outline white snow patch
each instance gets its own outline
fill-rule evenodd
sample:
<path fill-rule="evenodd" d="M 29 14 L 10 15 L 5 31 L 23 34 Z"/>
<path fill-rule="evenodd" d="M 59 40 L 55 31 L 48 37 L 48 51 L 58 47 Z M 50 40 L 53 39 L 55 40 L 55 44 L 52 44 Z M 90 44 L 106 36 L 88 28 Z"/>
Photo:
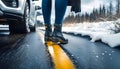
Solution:
<path fill-rule="evenodd" d="M 90 36 L 91 40 L 91 42 L 94 42 L 100 40 L 105 43 L 109 45 L 111 47 L 113 47 L 120 46 L 120 33 L 114 33 L 114 31 L 110 29 L 115 29 L 115 25 L 113 25 L 117 22 L 120 22 L 120 19 L 119 19 L 115 21 L 98 22 L 91 23 L 87 23 L 87 22 L 77 24 L 72 26 L 73 27 L 63 27 L 63 32 L 72 33 L 77 34 L 81 34 L 81 36 Z"/>

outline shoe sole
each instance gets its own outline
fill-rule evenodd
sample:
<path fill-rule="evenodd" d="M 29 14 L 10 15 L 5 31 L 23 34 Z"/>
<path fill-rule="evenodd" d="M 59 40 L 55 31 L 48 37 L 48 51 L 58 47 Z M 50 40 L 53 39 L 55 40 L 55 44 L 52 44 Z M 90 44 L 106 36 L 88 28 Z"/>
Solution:
<path fill-rule="evenodd" d="M 54 43 L 61 44 L 68 44 L 68 41 L 64 41 L 59 38 L 53 37 L 52 40 Z"/>

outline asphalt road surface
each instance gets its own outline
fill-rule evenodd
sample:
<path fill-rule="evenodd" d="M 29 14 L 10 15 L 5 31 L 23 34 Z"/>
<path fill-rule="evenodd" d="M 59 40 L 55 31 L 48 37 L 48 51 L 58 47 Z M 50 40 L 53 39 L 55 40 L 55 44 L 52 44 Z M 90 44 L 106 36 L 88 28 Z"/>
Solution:
<path fill-rule="evenodd" d="M 38 32 L 25 34 L 9 35 L 9 33 L 7 32 L 3 32 L 5 33 L 0 34 L 0 69 L 53 69 L 53 65 L 51 65 L 52 63 L 50 60 L 48 52 L 46 51 L 46 47 L 42 42 L 40 36 L 36 33 Z"/>
<path fill-rule="evenodd" d="M 43 42 L 42 37 L 38 34 L 42 31 L 41 30 L 37 30 L 37 32 L 34 32 L 26 34 L 22 34 L 10 35 L 8 31 L 1 31 L 0 34 L 0 69 L 58 69 L 56 68 L 55 68 L 55 64 L 46 46 Z M 65 37 L 69 39 L 69 43 L 65 45 L 61 45 L 56 46 L 53 47 L 58 47 L 60 46 L 61 48 L 66 54 L 70 59 L 74 65 L 76 69 L 120 69 L 120 48 L 112 48 L 107 45 L 100 42 L 96 42 L 94 43 L 90 42 L 90 38 L 88 37 L 84 37 L 68 34 L 64 34 Z M 51 52 L 53 53 L 52 56 L 56 53 Z M 65 57 L 61 58 L 64 59 L 64 58 Z M 54 60 L 57 61 L 59 60 Z M 58 53 L 58 50 L 57 51 Z M 60 58 L 60 55 L 59 56 Z"/>
<path fill-rule="evenodd" d="M 80 68 L 81 69 L 120 69 L 120 47 L 116 48 L 112 48 L 107 45 L 100 42 L 100 41 L 93 43 L 91 42 L 89 37 L 82 37 L 79 35 L 80 36 L 67 35 L 69 34 L 65 35 L 68 39 L 69 37 L 69 44 L 62 46 L 64 50 L 65 48 L 66 52 L 70 53 L 75 60 L 76 58 L 75 62 L 77 62 Z"/>

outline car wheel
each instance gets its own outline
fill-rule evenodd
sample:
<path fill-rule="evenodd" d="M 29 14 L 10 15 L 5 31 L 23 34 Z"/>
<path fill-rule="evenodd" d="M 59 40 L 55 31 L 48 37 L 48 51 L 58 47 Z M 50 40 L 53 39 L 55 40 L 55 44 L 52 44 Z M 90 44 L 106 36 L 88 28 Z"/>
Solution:
<path fill-rule="evenodd" d="M 37 18 L 37 16 L 35 16 L 35 18 L 34 25 L 32 26 L 30 26 L 30 30 L 31 32 L 35 32 L 36 30 Z"/>
<path fill-rule="evenodd" d="M 36 23 L 34 26 L 30 27 L 30 30 L 31 32 L 35 32 L 36 30 Z"/>
<path fill-rule="evenodd" d="M 10 33 L 26 33 L 30 32 L 29 25 L 30 13 L 29 9 L 30 10 L 27 2 L 26 1 L 24 12 L 23 19 L 18 19 L 18 21 L 14 21 L 10 20 L 9 23 L 9 27 Z"/>

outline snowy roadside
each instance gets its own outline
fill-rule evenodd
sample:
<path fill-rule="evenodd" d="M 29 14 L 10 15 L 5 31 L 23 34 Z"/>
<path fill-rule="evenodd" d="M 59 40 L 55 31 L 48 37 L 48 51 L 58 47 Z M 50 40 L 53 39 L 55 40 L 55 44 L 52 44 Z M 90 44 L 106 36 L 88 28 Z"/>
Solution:
<path fill-rule="evenodd" d="M 70 27 L 63 27 L 63 32 L 69 33 L 80 34 L 83 36 L 90 36 L 91 40 L 91 42 L 94 42 L 100 40 L 105 43 L 109 45 L 111 47 L 115 47 L 120 46 L 120 33 L 114 33 L 114 31 L 110 29 L 116 29 L 115 24 L 117 22 L 119 22 L 120 24 L 120 20 L 116 20 L 118 21 L 108 21 L 104 22 L 92 23 L 80 23 Z"/>
<path fill-rule="evenodd" d="M 9 27 L 8 25 L 0 25 L 0 28 Z"/>

